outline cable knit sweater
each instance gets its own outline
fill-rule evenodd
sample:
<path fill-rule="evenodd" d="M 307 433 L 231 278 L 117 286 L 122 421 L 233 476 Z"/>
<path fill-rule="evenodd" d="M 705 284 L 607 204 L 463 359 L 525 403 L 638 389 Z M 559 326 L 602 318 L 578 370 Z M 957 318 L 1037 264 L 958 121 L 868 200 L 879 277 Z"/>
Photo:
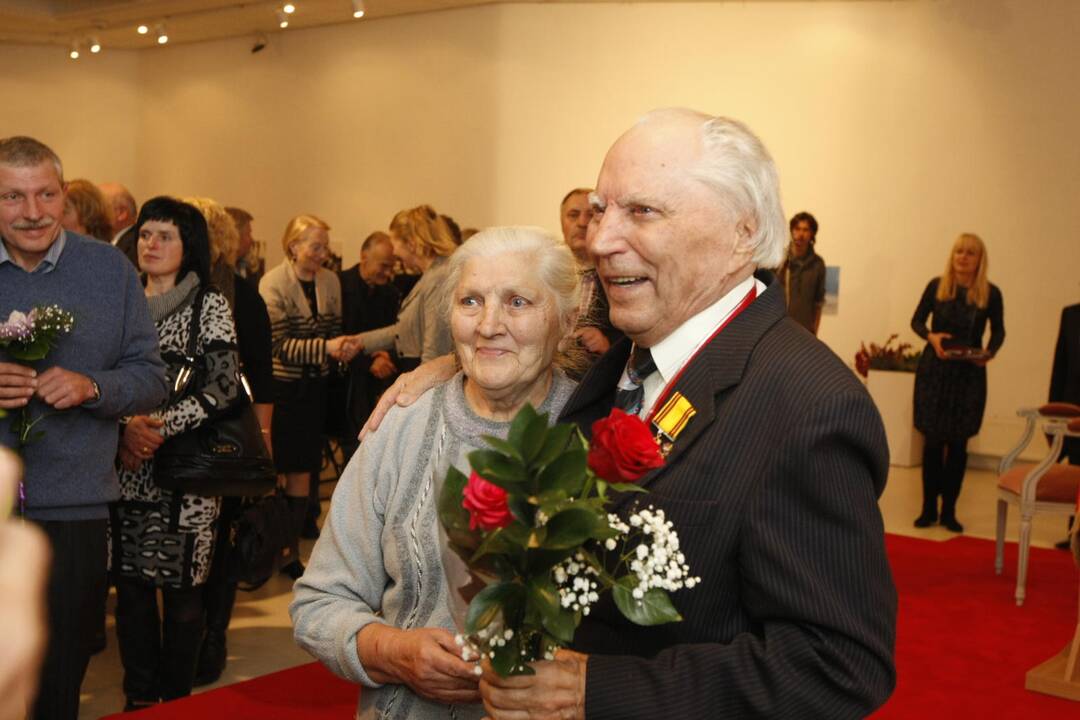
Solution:
<path fill-rule="evenodd" d="M 359 659 L 356 643 L 357 632 L 370 623 L 379 622 L 398 627 L 440 627 L 456 631 L 445 586 L 435 508 L 438 487 L 450 464 L 468 474 L 467 453 L 486 446 L 480 438 L 483 434 L 506 438 L 510 423 L 490 421 L 477 416 L 465 402 L 462 373 L 423 397 L 411 406 L 391 408 L 378 432 L 366 439 L 347 466 L 335 490 L 328 518 L 304 574 L 296 584 L 290 609 L 297 643 L 324 663 L 334 674 L 366 686 L 360 697 L 359 718 L 482 718 L 482 706 L 453 707 L 424 700 L 403 685 L 382 686 L 370 679 Z M 538 411 L 555 420 L 575 385 L 557 370 L 549 394 Z"/>

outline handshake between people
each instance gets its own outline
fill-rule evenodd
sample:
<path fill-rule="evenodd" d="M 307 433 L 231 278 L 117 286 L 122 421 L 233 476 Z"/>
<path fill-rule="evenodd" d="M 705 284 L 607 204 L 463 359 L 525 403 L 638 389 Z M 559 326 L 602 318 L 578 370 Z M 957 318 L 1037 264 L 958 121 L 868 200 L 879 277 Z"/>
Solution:
<path fill-rule="evenodd" d="M 329 356 L 342 363 L 346 364 L 352 361 L 357 355 L 363 351 L 364 347 L 363 343 L 359 335 L 342 335 L 326 340 L 326 351 Z"/>

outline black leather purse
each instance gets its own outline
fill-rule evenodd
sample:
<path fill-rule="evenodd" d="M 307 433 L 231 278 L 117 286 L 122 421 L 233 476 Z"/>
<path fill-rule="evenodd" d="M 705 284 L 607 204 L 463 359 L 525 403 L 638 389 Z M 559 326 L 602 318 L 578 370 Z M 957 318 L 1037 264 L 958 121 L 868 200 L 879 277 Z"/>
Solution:
<path fill-rule="evenodd" d="M 260 496 L 274 489 L 276 482 L 276 472 L 252 406 L 246 383 L 239 374 L 237 379 L 242 391 L 232 404 L 211 416 L 199 426 L 167 440 L 155 453 L 154 480 L 161 489 L 205 496 Z M 200 329 L 201 311 L 207 288 L 201 288 L 195 298 L 184 366 L 178 375 L 173 390 L 175 400 L 183 399 L 193 387 L 199 387 L 206 371 L 202 362 L 196 359 L 196 344 Z"/>

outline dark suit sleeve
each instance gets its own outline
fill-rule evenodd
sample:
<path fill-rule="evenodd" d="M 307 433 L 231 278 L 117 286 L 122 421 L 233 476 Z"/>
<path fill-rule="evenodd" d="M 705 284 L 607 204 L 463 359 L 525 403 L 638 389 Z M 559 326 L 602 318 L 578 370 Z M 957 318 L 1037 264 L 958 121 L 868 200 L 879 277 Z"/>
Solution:
<path fill-rule="evenodd" d="M 987 348 L 991 355 L 995 355 L 1003 344 L 1005 339 L 1005 330 L 1003 318 L 1003 298 L 999 289 L 995 286 L 991 285 L 988 309 L 988 317 L 991 329 L 991 333 Z"/>
<path fill-rule="evenodd" d="M 911 326 L 914 332 L 921 338 L 926 340 L 930 331 L 926 323 L 933 309 L 938 285 L 938 280 L 934 279 L 927 286 L 914 313 L 911 322 Z"/>
<path fill-rule="evenodd" d="M 737 593 L 755 631 L 740 633 L 728 644 L 692 644 L 671 646 L 651 658 L 593 655 L 588 659 L 586 713 L 589 720 L 675 718 L 862 718 L 884 702 L 895 684 L 894 656 L 896 597 L 884 548 L 884 530 L 876 502 L 887 472 L 886 442 L 880 421 L 866 393 L 844 392 L 828 397 L 796 423 L 774 450 L 776 457 L 749 503 L 739 541 L 739 588 L 722 590 Z M 691 592 L 712 592 L 706 579 Z M 696 542 L 689 534 L 683 545 Z"/>
<path fill-rule="evenodd" d="M 1067 323 L 1068 307 L 1062 310 L 1053 362 L 1048 401 L 1052 402 L 1065 400 L 1066 389 L 1068 374 Z"/>
<path fill-rule="evenodd" d="M 274 399 L 272 364 L 272 345 L 270 321 L 265 302 L 252 285 L 242 278 L 235 276 L 235 316 L 238 339 L 238 349 L 243 371 L 250 385 L 255 403 L 272 403 Z"/>

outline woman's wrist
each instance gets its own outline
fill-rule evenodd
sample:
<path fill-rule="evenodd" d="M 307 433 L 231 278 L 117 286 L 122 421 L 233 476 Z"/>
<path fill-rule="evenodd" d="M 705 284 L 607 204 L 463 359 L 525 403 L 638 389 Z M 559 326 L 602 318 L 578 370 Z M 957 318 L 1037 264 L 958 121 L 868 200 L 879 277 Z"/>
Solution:
<path fill-rule="evenodd" d="M 395 659 L 398 655 L 396 647 L 399 636 L 406 631 L 378 622 L 371 622 L 358 632 L 356 641 L 359 660 L 365 672 L 372 681 L 382 684 L 401 682 L 395 667 Z"/>

